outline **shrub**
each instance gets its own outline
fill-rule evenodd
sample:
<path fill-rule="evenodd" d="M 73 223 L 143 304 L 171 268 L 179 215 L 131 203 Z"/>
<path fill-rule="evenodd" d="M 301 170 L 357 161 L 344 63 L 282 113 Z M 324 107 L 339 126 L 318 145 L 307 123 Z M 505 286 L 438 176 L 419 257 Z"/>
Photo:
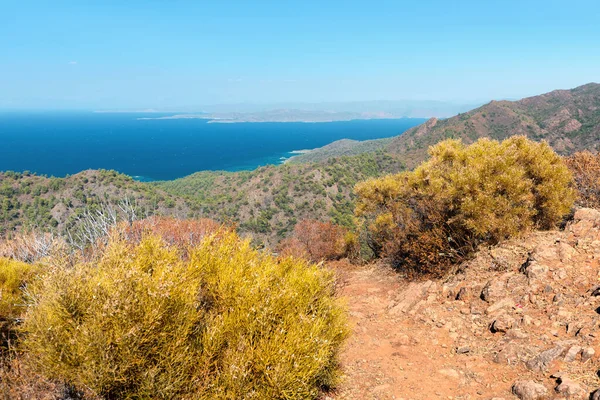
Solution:
<path fill-rule="evenodd" d="M 577 201 L 578 205 L 585 207 L 600 208 L 600 155 L 587 151 L 578 152 L 566 158 L 566 162 L 573 174 L 575 183 L 579 196 Z"/>
<path fill-rule="evenodd" d="M 4 320 L 16 318 L 25 311 L 25 301 L 23 293 L 26 284 L 31 280 L 38 270 L 37 266 L 19 261 L 5 258 L 0 258 L 0 320 Z"/>
<path fill-rule="evenodd" d="M 15 327 L 18 320 L 25 311 L 26 301 L 24 295 L 24 290 L 27 284 L 36 274 L 40 270 L 37 266 L 6 258 L 0 258 L 0 356 L 4 355 L 11 345 L 16 339 Z M 0 380 L 2 379 L 0 374 Z"/>
<path fill-rule="evenodd" d="M 120 228 L 126 239 L 134 243 L 139 243 L 148 234 L 160 236 L 168 245 L 175 246 L 183 250 L 197 245 L 206 237 L 219 232 L 230 232 L 233 228 L 226 228 L 212 219 L 178 219 L 171 217 L 162 217 L 154 216 L 142 220 L 138 220 L 128 224 L 122 224 Z"/>
<path fill-rule="evenodd" d="M 317 261 L 338 259 L 352 252 L 355 243 L 354 238 L 346 229 L 329 222 L 322 222 L 315 220 L 304 220 L 295 225 L 294 230 L 290 238 L 282 241 L 279 246 L 280 251 L 284 256 L 289 255 L 307 258 L 313 261 Z"/>
<path fill-rule="evenodd" d="M 10 258 L 29 263 L 33 263 L 51 255 L 63 251 L 67 245 L 62 238 L 52 234 L 32 230 L 30 231 L 23 231 L 12 235 L 11 239 L 7 239 L 0 242 L 0 257 Z"/>
<path fill-rule="evenodd" d="M 404 269 L 409 273 L 423 273 L 442 274 L 482 244 L 494 244 L 503 239 L 517 235 L 532 228 L 549 229 L 556 225 L 571 209 L 574 198 L 571 174 L 560 157 L 545 143 L 535 143 L 521 136 L 514 136 L 502 142 L 482 138 L 469 147 L 456 140 L 446 140 L 429 149 L 431 158 L 413 171 L 376 179 L 357 185 L 356 191 L 359 196 L 356 213 L 365 219 L 372 249 L 376 254 L 389 257 L 395 267 Z"/>
<path fill-rule="evenodd" d="M 205 239 L 182 258 L 178 249 L 168 246 L 157 236 L 144 237 L 137 246 L 122 239 L 112 238 L 100 259 L 94 263 L 80 263 L 71 268 L 56 268 L 31 286 L 32 304 L 27 313 L 23 328 L 25 335 L 23 347 L 36 361 L 35 368 L 51 379 L 63 380 L 78 387 L 87 387 L 106 399 L 179 398 L 210 399 L 285 399 L 316 398 L 320 388 L 335 384 L 337 376 L 337 353 L 347 333 L 343 308 L 334 297 L 332 273 L 294 258 L 279 259 L 252 249 L 247 241 L 241 241 L 233 232 Z"/>

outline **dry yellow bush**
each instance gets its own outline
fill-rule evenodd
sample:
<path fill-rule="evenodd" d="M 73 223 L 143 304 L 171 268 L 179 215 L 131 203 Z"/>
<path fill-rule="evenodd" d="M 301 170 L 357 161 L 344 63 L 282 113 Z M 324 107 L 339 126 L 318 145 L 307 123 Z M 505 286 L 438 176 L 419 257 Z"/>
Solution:
<path fill-rule="evenodd" d="M 9 319 L 16 318 L 26 310 L 23 290 L 29 281 L 39 269 L 36 265 L 28 264 L 20 261 L 4 258 L 0 258 L 0 321 Z"/>
<path fill-rule="evenodd" d="M 105 399 L 142 399 L 151 398 L 174 399 L 302 399 L 318 397 L 320 388 L 334 385 L 338 376 L 337 354 L 347 333 L 344 308 L 334 296 L 334 278 L 331 273 L 307 262 L 291 258 L 278 259 L 252 249 L 247 241 L 242 241 L 234 233 L 223 233 L 217 238 L 209 236 L 183 257 L 176 248 L 167 246 L 158 236 L 145 237 L 136 245 L 113 237 L 98 261 L 52 270 L 31 287 L 32 301 L 23 326 L 24 339 L 22 348 L 36 364 L 34 368 L 48 378 L 65 381 L 76 386 L 89 388 Z"/>
<path fill-rule="evenodd" d="M 600 154 L 587 151 L 582 152 L 578 152 L 566 158 L 566 162 L 573 174 L 575 182 L 579 195 L 577 202 L 582 207 L 600 208 Z"/>
<path fill-rule="evenodd" d="M 389 257 L 395 265 L 412 273 L 424 273 L 442 274 L 452 265 L 463 259 L 482 243 L 493 244 L 506 238 L 520 234 L 532 228 L 548 229 L 556 225 L 571 209 L 575 196 L 571 174 L 562 159 L 545 143 L 533 142 L 522 136 L 514 136 L 502 142 L 482 138 L 468 147 L 456 140 L 446 140 L 429 149 L 431 158 L 413 171 L 371 180 L 357 185 L 358 202 L 356 212 L 366 220 L 373 249 L 376 253 Z"/>

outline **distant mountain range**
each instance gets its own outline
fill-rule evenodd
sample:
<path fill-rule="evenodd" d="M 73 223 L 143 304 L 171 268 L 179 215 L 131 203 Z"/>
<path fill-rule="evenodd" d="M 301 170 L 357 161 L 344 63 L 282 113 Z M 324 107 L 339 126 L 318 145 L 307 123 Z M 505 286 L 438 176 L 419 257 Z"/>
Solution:
<path fill-rule="evenodd" d="M 97 113 L 116 112 L 174 113 L 169 116 L 146 117 L 140 119 L 207 119 L 215 123 L 256 122 L 320 122 L 343 121 L 362 119 L 415 118 L 428 118 L 432 117 L 445 118 L 470 110 L 480 104 L 470 104 L 436 101 L 410 100 L 396 101 L 335 102 L 323 103 L 288 103 L 266 104 L 227 104 L 204 106 L 193 108 L 173 110 L 163 109 L 123 110 L 98 110 Z"/>
<path fill-rule="evenodd" d="M 513 135 L 525 135 L 534 140 L 545 140 L 560 154 L 569 154 L 583 149 L 596 150 L 600 149 L 600 84 L 592 83 L 569 90 L 556 90 L 549 93 L 514 101 L 493 101 L 475 109 L 444 120 L 433 118 L 421 125 L 411 129 L 391 140 L 369 141 L 368 145 L 358 142 L 350 144 L 346 141 L 338 141 L 324 147 L 292 158 L 289 162 L 307 162 L 322 161 L 332 157 L 349 154 L 358 154 L 369 151 L 379 150 L 398 155 L 411 168 L 426 158 L 428 147 L 447 138 L 458 138 L 469 144 L 484 136 L 500 140 Z"/>

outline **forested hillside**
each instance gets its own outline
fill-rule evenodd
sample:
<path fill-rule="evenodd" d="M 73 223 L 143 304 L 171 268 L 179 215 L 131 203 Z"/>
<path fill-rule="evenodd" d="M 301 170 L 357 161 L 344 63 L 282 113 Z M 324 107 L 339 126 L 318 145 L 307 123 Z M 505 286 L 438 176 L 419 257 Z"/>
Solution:
<path fill-rule="evenodd" d="M 236 223 L 241 233 L 252 233 L 257 240 L 272 244 L 287 235 L 298 221 L 305 219 L 330 220 L 337 224 L 348 227 L 353 226 L 354 196 L 354 186 L 365 179 L 403 170 L 403 164 L 398 157 L 380 152 L 375 152 L 352 157 L 335 158 L 321 163 L 297 164 L 288 164 L 262 167 L 256 170 L 231 173 L 223 172 L 200 172 L 181 179 L 156 183 L 154 185 L 174 195 L 182 196 L 197 207 L 201 216 L 214 218 L 218 220 Z"/>
<path fill-rule="evenodd" d="M 183 218 L 193 216 L 194 212 L 190 203 L 150 185 L 134 181 L 131 177 L 113 171 L 99 170 L 90 170 L 63 178 L 50 178 L 29 173 L 0 172 L 0 236 L 21 228 L 36 228 L 44 230 L 54 230 L 62 234 L 74 225 L 77 218 L 86 210 L 94 211 L 102 207 L 111 207 L 118 212 L 135 212 L 140 217 L 157 214 L 178 216 Z M 129 211 L 120 211 L 126 207 Z"/>

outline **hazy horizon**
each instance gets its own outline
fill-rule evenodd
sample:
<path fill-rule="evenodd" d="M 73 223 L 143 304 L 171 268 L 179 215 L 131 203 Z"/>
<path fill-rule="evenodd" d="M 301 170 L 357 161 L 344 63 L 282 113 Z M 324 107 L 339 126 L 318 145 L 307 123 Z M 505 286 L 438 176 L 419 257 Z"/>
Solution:
<path fill-rule="evenodd" d="M 166 3 L 134 0 L 127 2 L 27 1 L 3 3 L 3 21 L 0 32 L 3 61 L 0 65 L 0 109 L 172 110 L 199 109 L 212 105 L 397 101 L 439 101 L 457 104 L 479 104 L 498 99 L 515 99 L 600 81 L 600 3 L 589 0 L 575 2 L 566 7 L 559 1 L 504 1 L 501 6 L 469 0 L 454 4 L 439 0 L 408 3 L 404 2 L 314 1 L 274 3 L 268 1 L 211 3 L 182 0 Z"/>

